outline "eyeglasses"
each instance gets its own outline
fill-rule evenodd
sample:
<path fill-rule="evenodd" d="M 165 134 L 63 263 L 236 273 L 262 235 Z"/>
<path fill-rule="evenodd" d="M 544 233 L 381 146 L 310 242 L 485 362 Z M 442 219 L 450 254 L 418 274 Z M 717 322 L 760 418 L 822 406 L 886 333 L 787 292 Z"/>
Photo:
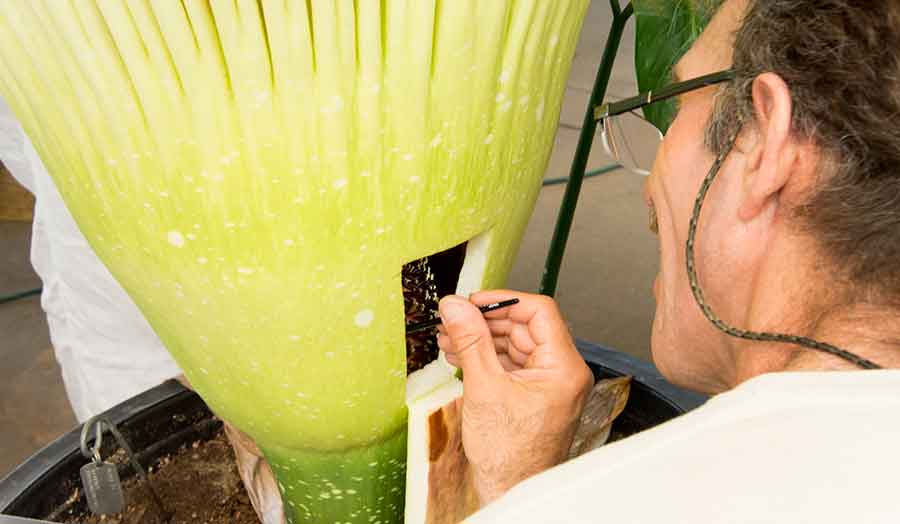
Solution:
<path fill-rule="evenodd" d="M 640 115 L 636 111 L 650 104 L 672 98 L 693 90 L 728 81 L 734 78 L 734 70 L 725 70 L 689 80 L 668 85 L 661 89 L 642 93 L 634 97 L 611 103 L 604 103 L 595 109 L 594 116 L 601 124 L 601 141 L 607 153 L 628 171 L 645 176 L 649 175 L 657 149 L 663 138 L 663 134 L 651 123 Z"/>

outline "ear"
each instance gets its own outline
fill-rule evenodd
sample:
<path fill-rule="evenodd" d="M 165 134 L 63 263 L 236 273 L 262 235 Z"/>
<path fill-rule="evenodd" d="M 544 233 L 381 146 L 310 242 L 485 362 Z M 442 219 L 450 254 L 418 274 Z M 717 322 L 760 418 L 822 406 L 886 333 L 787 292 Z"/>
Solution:
<path fill-rule="evenodd" d="M 777 201 L 777 197 L 794 173 L 800 149 L 793 136 L 791 126 L 792 102 L 788 85 L 775 73 L 763 73 L 755 79 L 752 86 L 752 95 L 755 117 L 755 143 L 747 155 L 748 161 L 741 204 L 738 211 L 740 220 L 748 221 L 756 217 Z"/>

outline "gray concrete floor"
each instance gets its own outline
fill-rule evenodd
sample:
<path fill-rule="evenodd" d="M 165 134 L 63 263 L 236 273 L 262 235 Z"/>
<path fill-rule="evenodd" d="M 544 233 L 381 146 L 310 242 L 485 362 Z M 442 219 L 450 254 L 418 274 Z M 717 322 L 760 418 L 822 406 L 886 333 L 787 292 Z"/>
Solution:
<path fill-rule="evenodd" d="M 656 242 L 647 228 L 647 214 L 640 195 L 643 178 L 620 171 L 585 181 L 561 274 L 557 298 L 575 336 L 613 347 L 645 359 L 649 357 L 649 329 L 654 307 L 650 287 L 658 265 Z M 37 296 L 0 306 L 0 434 L 0 477 L 40 447 L 74 426 L 75 420 L 66 401 L 58 368 L 52 354 L 46 323 Z M 576 53 L 561 116 L 561 123 L 546 177 L 567 176 L 610 22 L 608 2 L 597 0 L 592 4 Z M 511 288 L 536 292 L 565 185 L 547 186 L 541 194 L 508 283 Z M 30 223 L 0 223 L 0 295 L 32 288 L 41 285 L 29 264 Z M 629 26 L 620 45 L 619 58 L 609 86 L 610 98 L 628 97 L 636 92 L 632 63 L 633 35 Z M 596 140 L 588 169 L 611 164 Z"/>
<path fill-rule="evenodd" d="M 0 424 L 0 477 L 29 455 L 75 425 L 76 421 L 66 399 L 58 366 L 54 358 L 45 316 L 40 306 L 40 297 L 34 296 L 0 305 Z M 0 222 L 0 296 L 35 288 L 42 284 L 29 263 L 30 230 L 32 224 L 23 222 Z"/>

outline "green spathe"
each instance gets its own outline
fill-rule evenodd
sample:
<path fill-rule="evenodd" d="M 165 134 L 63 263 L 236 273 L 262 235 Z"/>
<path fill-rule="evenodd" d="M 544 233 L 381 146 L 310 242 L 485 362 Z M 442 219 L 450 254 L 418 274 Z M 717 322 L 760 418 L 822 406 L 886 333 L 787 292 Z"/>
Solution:
<path fill-rule="evenodd" d="M 325 452 L 271 448 L 266 451 L 266 459 L 273 465 L 288 513 L 295 522 L 348 522 L 383 523 L 402 522 L 404 509 L 407 434 L 404 430 L 380 443 L 347 450 Z"/>
<path fill-rule="evenodd" d="M 406 455 L 398 443 L 406 429 L 403 305 L 400 282 L 401 264 L 473 238 L 478 253 L 465 261 L 462 291 L 502 285 L 530 214 L 551 149 L 563 88 L 588 0 L 451 1 L 115 0 L 69 2 L 20 0 L 0 3 L 0 92 L 20 118 L 91 247 L 129 293 L 210 407 L 258 441 L 285 486 L 286 511 L 293 522 L 312 521 L 350 507 L 346 498 L 322 497 L 318 482 L 334 467 L 358 468 L 363 457 L 402 464 Z M 391 497 L 402 488 L 402 475 L 388 483 L 363 473 L 366 497 Z M 347 510 L 344 522 L 369 522 L 360 512 Z M 291 469 L 292 459 L 319 468 Z M 396 521 L 402 509 L 382 522 Z"/>

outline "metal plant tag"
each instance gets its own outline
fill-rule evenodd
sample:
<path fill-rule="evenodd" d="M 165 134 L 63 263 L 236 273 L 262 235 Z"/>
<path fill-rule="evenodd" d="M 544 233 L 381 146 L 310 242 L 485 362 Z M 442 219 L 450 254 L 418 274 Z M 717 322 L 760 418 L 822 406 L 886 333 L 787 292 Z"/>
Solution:
<path fill-rule="evenodd" d="M 113 514 L 122 511 L 125 505 L 123 493 L 119 475 L 115 465 L 104 462 L 91 462 L 80 468 L 80 474 L 85 494 L 90 510 L 97 515 Z"/>

